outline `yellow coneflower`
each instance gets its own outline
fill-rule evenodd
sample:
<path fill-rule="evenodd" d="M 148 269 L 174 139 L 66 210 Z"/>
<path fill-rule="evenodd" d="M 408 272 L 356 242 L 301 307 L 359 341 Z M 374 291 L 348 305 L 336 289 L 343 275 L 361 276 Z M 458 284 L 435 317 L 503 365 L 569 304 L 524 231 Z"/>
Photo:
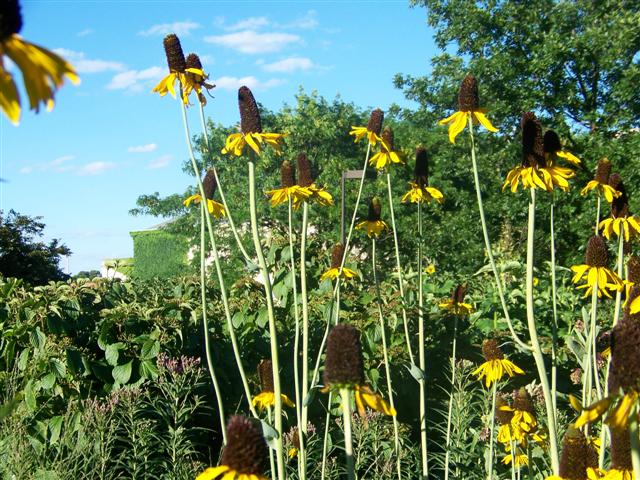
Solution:
<path fill-rule="evenodd" d="M 332 251 L 331 262 L 331 267 L 323 273 L 320 279 L 322 281 L 329 279 L 334 280 L 338 278 L 345 280 L 349 280 L 353 278 L 358 278 L 359 274 L 355 271 L 345 267 L 340 268 L 344 252 L 344 246 L 339 243 L 334 246 Z"/>
<path fill-rule="evenodd" d="M 572 427 L 569 427 L 564 437 L 558 475 L 547 476 L 544 480 L 596 480 L 600 478 L 598 466 L 598 457 L 597 453 L 587 442 L 583 434 L 578 430 Z"/>
<path fill-rule="evenodd" d="M 369 238 L 373 237 L 377 237 L 384 231 L 389 229 L 388 225 L 383 221 L 381 219 L 381 205 L 380 201 L 376 196 L 370 201 L 367 220 L 365 220 L 357 224 L 355 228 L 361 230 L 365 230 Z"/>
<path fill-rule="evenodd" d="M 324 376 L 325 392 L 332 390 L 339 390 L 344 388 L 354 391 L 356 404 L 360 416 L 365 416 L 365 406 L 390 416 L 396 416 L 396 411 L 381 396 L 374 392 L 365 384 L 364 371 L 360 333 L 355 327 L 347 324 L 339 324 L 332 328 L 327 340 Z"/>
<path fill-rule="evenodd" d="M 377 170 L 381 170 L 385 169 L 387 165 L 403 163 L 401 156 L 395 149 L 393 130 L 389 127 L 385 127 L 382 133 L 381 149 L 382 150 L 369 159 L 369 165 L 374 166 Z"/>
<path fill-rule="evenodd" d="M 598 162 L 594 179 L 588 182 L 586 186 L 579 192 L 584 196 L 590 191 L 595 191 L 599 196 L 601 193 L 610 204 L 613 200 L 613 199 L 618 197 L 622 194 L 616 190 L 609 183 L 609 177 L 611 172 L 612 166 L 610 162 L 607 158 L 603 158 Z"/>
<path fill-rule="evenodd" d="M 220 478 L 224 480 L 269 480 L 264 474 L 268 467 L 269 460 L 268 448 L 260 426 L 244 416 L 234 414 L 228 422 L 226 431 L 227 443 L 224 448 L 219 466 L 208 468 L 196 477 L 196 480 L 212 480 Z"/>
<path fill-rule="evenodd" d="M 458 111 L 446 118 L 437 122 L 441 125 L 449 124 L 449 128 L 448 132 L 451 143 L 455 143 L 455 139 L 458 134 L 463 131 L 467 124 L 470 116 L 475 124 L 481 123 L 488 131 L 494 132 L 498 131 L 490 122 L 485 115 L 486 109 L 480 108 L 479 104 L 478 85 L 476 79 L 471 75 L 467 75 L 463 80 L 460 87 L 458 97 Z"/>
<path fill-rule="evenodd" d="M 426 267 L 425 271 L 427 274 L 432 275 L 436 272 L 436 268 L 434 264 L 430 264 Z"/>
<path fill-rule="evenodd" d="M 355 139 L 354 142 L 357 142 L 366 136 L 371 146 L 375 146 L 378 142 L 382 142 L 381 134 L 384 117 L 384 112 L 380 109 L 376 109 L 371 112 L 369 121 L 367 127 L 360 127 L 352 126 L 349 135 L 354 135 Z"/>
<path fill-rule="evenodd" d="M 215 87 L 215 84 L 206 83 L 208 76 L 194 73 L 189 70 L 199 70 L 204 72 L 201 61 L 198 55 L 194 53 L 189 53 L 186 58 L 186 74 L 189 80 L 185 86 L 186 94 L 187 98 L 190 94 L 191 90 L 195 90 L 199 101 L 204 106 L 208 102 L 202 92 L 203 88 L 207 92 Z"/>
<path fill-rule="evenodd" d="M 416 150 L 416 160 L 414 172 L 415 176 L 413 182 L 408 182 L 411 188 L 402 198 L 400 202 L 422 203 L 426 201 L 434 200 L 442 204 L 444 200 L 443 194 L 437 189 L 429 186 L 428 157 L 426 149 L 419 146 Z"/>
<path fill-rule="evenodd" d="M 614 233 L 619 237 L 624 234 L 624 240 L 628 242 L 630 238 L 630 234 L 636 235 L 640 234 L 640 218 L 630 214 L 628 200 L 622 179 L 619 174 L 615 173 L 609 177 L 609 186 L 621 194 L 611 201 L 611 217 L 600 222 L 599 227 L 602 231 L 604 236 L 609 240 Z"/>
<path fill-rule="evenodd" d="M 558 134 L 552 130 L 547 130 L 544 135 L 543 140 L 543 148 L 546 161 L 549 166 L 556 163 L 559 157 L 575 166 L 581 165 L 581 160 L 570 152 L 563 150 Z"/>
<path fill-rule="evenodd" d="M 263 133 L 261 119 L 257 104 L 251 90 L 245 86 L 241 86 L 238 92 L 238 98 L 241 122 L 240 125 L 240 133 L 229 134 L 225 142 L 225 147 L 220 151 L 224 154 L 230 153 L 237 156 L 241 156 L 247 145 L 259 156 L 264 143 L 274 148 L 277 154 L 281 154 L 282 142 L 285 135 L 277 133 Z"/>
<path fill-rule="evenodd" d="M 311 196 L 294 203 L 294 208 L 298 209 L 303 202 L 309 200 L 314 201 L 318 204 L 324 206 L 329 206 L 333 205 L 333 197 L 324 187 L 315 183 L 315 179 L 312 170 L 311 164 L 305 152 L 299 154 L 297 158 L 298 172 L 299 172 L 298 185 L 311 191 Z"/>
<path fill-rule="evenodd" d="M 295 204 L 298 204 L 311 196 L 312 192 L 307 188 L 296 184 L 295 179 L 294 171 L 293 167 L 289 161 L 285 160 L 281 166 L 281 188 L 267 191 L 265 192 L 267 196 L 271 197 L 270 203 L 272 208 L 281 204 L 286 203 L 290 200 Z"/>
<path fill-rule="evenodd" d="M 175 86 L 175 82 L 179 81 L 182 91 L 182 100 L 185 105 L 189 104 L 188 96 L 191 91 L 200 89 L 200 85 L 196 82 L 196 78 L 207 78 L 202 69 L 194 68 L 188 68 L 180 42 L 178 38 L 175 34 L 168 34 L 163 41 L 165 52 L 170 73 L 163 78 L 151 91 L 157 93 L 161 96 L 165 96 L 168 92 L 174 98 L 176 98 Z M 189 77 L 188 73 L 193 74 Z"/>
<path fill-rule="evenodd" d="M 640 351 L 638 347 L 640 343 L 640 315 L 630 313 L 629 303 L 624 311 L 623 319 L 615 325 L 611 333 L 611 361 L 608 382 L 609 396 L 584 409 L 575 423 L 575 427 L 579 428 L 588 423 L 595 422 L 608 412 L 606 422 L 612 430 L 628 428 L 630 415 L 639 399 L 640 385 L 638 381 L 640 377 Z M 640 296 L 640 286 L 636 286 L 631 290 L 630 303 Z"/>
<path fill-rule="evenodd" d="M 254 397 L 253 396 L 252 403 L 260 410 L 265 410 L 275 405 L 275 400 L 273 376 L 273 366 L 271 360 L 262 360 L 258 366 L 258 374 L 261 385 L 261 393 Z M 288 407 L 295 408 L 295 404 L 284 394 L 281 394 L 282 403 Z"/>
<path fill-rule="evenodd" d="M 503 192 L 509 185 L 512 192 L 516 192 L 520 182 L 523 188 L 540 188 L 546 191 L 552 191 L 555 186 L 566 192 L 569 188 L 567 179 L 572 177 L 576 174 L 569 168 L 560 167 L 552 163 L 547 163 L 545 156 L 541 124 L 532 112 L 524 112 L 521 122 L 522 136 L 522 163 L 509 172 L 503 184 Z"/>
<path fill-rule="evenodd" d="M 517 467 L 527 466 L 529 464 L 529 460 L 527 454 L 525 453 L 517 447 L 516 448 L 515 463 L 513 464 Z M 513 458 L 513 454 L 509 453 L 504 457 L 503 456 L 502 463 L 505 465 L 511 465 Z M 509 445 L 504 449 L 508 452 L 511 450 L 510 445 Z"/>
<path fill-rule="evenodd" d="M 464 316 L 471 314 L 474 310 L 474 308 L 471 304 L 463 302 L 466 295 L 467 286 L 464 284 L 458 286 L 452 290 L 450 298 L 447 300 L 438 304 L 439 308 L 446 310 L 455 315 Z"/>
<path fill-rule="evenodd" d="M 584 297 L 586 297 L 592 293 L 593 288 L 597 282 L 598 297 L 604 296 L 611 298 L 609 291 L 618 291 L 623 288 L 623 284 L 621 280 L 615 272 L 608 268 L 608 254 L 605 242 L 601 236 L 594 236 L 589 239 L 585 255 L 585 264 L 571 266 L 571 269 L 574 273 L 572 283 L 576 284 L 585 279 L 586 283 L 578 286 L 577 289 L 586 289 Z"/>
<path fill-rule="evenodd" d="M 206 200 L 207 200 L 207 206 L 208 212 L 216 218 L 220 218 L 225 215 L 224 205 L 212 199 L 217 188 L 217 184 L 214 171 L 211 169 L 207 171 L 202 182 Z M 184 207 L 189 207 L 192 202 L 196 203 L 200 203 L 202 199 L 200 193 L 195 194 L 190 196 L 183 201 Z"/>
<path fill-rule="evenodd" d="M 477 376 L 481 382 L 484 377 L 486 388 L 490 387 L 493 383 L 501 380 L 506 373 L 510 378 L 517 374 L 524 374 L 524 371 L 509 360 L 505 358 L 503 353 L 495 339 L 485 339 L 482 346 L 483 354 L 485 358 L 485 362 L 476 369 L 472 374 Z"/>
<path fill-rule="evenodd" d="M 519 429 L 512 428 L 511 421 L 514 415 L 513 409 L 507 402 L 502 394 L 498 394 L 496 397 L 495 409 L 494 410 L 496 419 L 499 425 L 500 425 L 496 439 L 500 443 L 504 445 L 509 445 L 513 441 L 520 443 L 524 441 L 524 433 Z"/>
<path fill-rule="evenodd" d="M 21 112 L 21 106 L 20 97 L 13 76 L 5 66 L 4 59 L 5 55 L 13 62 L 22 73 L 24 85 L 29 99 L 30 109 L 38 112 L 42 103 L 48 112 L 54 108 L 54 94 L 63 85 L 65 77 L 75 84 L 80 82 L 73 66 L 56 54 L 44 48 L 22 39 L 19 34 L 23 25 L 19 0 L 3 0 L 0 14 L 0 107 L 14 125 L 18 125 Z"/>

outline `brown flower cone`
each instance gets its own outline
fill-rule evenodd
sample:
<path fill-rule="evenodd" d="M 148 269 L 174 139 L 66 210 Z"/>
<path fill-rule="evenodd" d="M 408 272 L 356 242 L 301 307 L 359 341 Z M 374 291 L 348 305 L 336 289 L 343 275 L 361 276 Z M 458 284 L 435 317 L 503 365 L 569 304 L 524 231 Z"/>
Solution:
<path fill-rule="evenodd" d="M 484 339 L 482 346 L 482 350 L 485 361 L 500 360 L 504 358 L 504 355 L 498 343 L 495 339 Z"/>
<path fill-rule="evenodd" d="M 300 153 L 297 158 L 298 174 L 298 185 L 302 187 L 308 187 L 313 184 L 315 180 L 313 176 L 312 167 L 310 162 L 307 157 L 306 153 Z"/>
<path fill-rule="evenodd" d="M 267 359 L 262 359 L 258 366 L 258 374 L 261 385 L 261 392 L 274 392 L 273 368 L 272 361 Z"/>
<path fill-rule="evenodd" d="M 223 451 L 220 464 L 227 466 L 241 474 L 254 475 L 263 475 L 268 464 L 268 448 L 262 433 L 261 428 L 248 418 L 238 415 L 232 416 L 227 425 L 227 444 Z"/>
<path fill-rule="evenodd" d="M 380 135 L 384 118 L 384 114 L 381 109 L 377 109 L 372 111 L 367 127 L 367 130 L 376 134 L 376 135 Z"/>
<path fill-rule="evenodd" d="M 479 101 L 478 86 L 476 78 L 471 75 L 467 75 L 463 80 L 460 87 L 458 95 L 458 102 L 459 110 L 464 112 L 475 111 L 479 109 Z"/>
<path fill-rule="evenodd" d="M 527 112 L 523 114 L 521 121 L 522 137 L 522 165 L 526 167 L 546 167 L 544 155 L 544 150 L 541 124 L 532 112 Z"/>
<path fill-rule="evenodd" d="M 184 72 L 186 68 L 186 62 L 179 38 L 174 34 L 168 34 L 163 41 L 166 56 L 169 69 L 172 72 Z"/>
<path fill-rule="evenodd" d="M 262 133 L 262 128 L 261 119 L 258 107 L 254 97 L 250 89 L 245 86 L 241 86 L 238 92 L 238 97 L 241 125 L 241 131 L 243 134 L 254 133 Z"/>
<path fill-rule="evenodd" d="M 215 174 L 213 169 L 209 169 L 206 174 L 203 180 L 203 189 L 205 194 L 205 198 L 209 200 L 213 199 L 215 192 L 217 188 L 217 183 Z"/>
<path fill-rule="evenodd" d="M 290 162 L 284 159 L 281 166 L 281 188 L 288 188 L 292 187 L 296 184 L 295 180 L 294 169 Z"/>
<path fill-rule="evenodd" d="M 377 221 L 381 219 L 381 203 L 378 197 L 375 197 L 370 201 L 369 206 L 367 221 Z"/>
<path fill-rule="evenodd" d="M 420 188 L 424 188 L 428 186 L 429 166 L 427 150 L 423 147 L 419 147 L 416 149 L 415 160 L 415 167 L 414 171 L 415 175 L 415 182 Z"/>
<path fill-rule="evenodd" d="M 22 28 L 22 17 L 20 4 L 18 0 L 3 0 L 0 9 L 0 43 L 13 34 L 18 34 Z"/>
<path fill-rule="evenodd" d="M 328 337 L 327 343 L 324 376 L 324 382 L 326 386 L 363 385 L 365 380 L 364 375 L 364 367 L 360 337 L 360 332 L 353 326 L 346 324 L 337 324 L 331 331 Z"/>
<path fill-rule="evenodd" d="M 341 243 L 337 243 L 334 247 L 332 251 L 331 260 L 331 268 L 340 268 L 342 260 L 344 253 L 344 247 Z"/>
<path fill-rule="evenodd" d="M 611 173 L 612 168 L 612 164 L 610 162 L 607 158 L 603 158 L 598 162 L 595 175 L 594 176 L 594 180 L 601 184 L 606 185 L 609 183 L 609 177 Z"/>
<path fill-rule="evenodd" d="M 596 235 L 598 236 L 593 236 L 589 239 L 585 255 L 585 263 L 592 267 L 607 267 L 609 259 L 608 251 L 604 240 L 602 236 Z"/>

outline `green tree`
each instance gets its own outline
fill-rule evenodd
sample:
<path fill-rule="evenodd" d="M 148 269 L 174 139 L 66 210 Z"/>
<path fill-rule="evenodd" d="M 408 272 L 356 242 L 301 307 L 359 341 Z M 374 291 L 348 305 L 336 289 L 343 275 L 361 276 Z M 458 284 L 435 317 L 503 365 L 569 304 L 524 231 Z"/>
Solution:
<path fill-rule="evenodd" d="M 39 221 L 42 217 L 31 217 L 19 214 L 12 210 L 5 216 L 0 210 L 0 274 L 5 277 L 19 278 L 33 285 L 41 285 L 53 280 L 63 280 L 69 277 L 57 266 L 61 255 L 68 255 L 72 252 L 57 239 L 51 240 L 48 244 L 38 240 L 43 234 L 45 224 Z"/>

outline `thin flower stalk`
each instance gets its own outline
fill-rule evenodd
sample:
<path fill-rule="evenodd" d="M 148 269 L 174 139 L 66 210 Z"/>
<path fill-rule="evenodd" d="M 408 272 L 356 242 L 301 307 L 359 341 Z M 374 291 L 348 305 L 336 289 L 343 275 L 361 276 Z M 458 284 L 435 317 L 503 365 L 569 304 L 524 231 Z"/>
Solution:
<path fill-rule="evenodd" d="M 476 158 L 476 150 L 474 137 L 473 122 L 471 118 L 468 121 L 470 139 L 471 141 L 471 152 L 472 168 L 474 177 L 474 181 L 478 205 L 486 251 L 495 280 L 496 286 L 505 318 L 511 334 L 515 342 L 523 349 L 527 351 L 532 351 L 532 346 L 525 343 L 518 336 L 513 327 L 503 290 L 502 281 L 498 272 L 493 254 L 488 232 L 484 211 Z"/>
<path fill-rule="evenodd" d="M 640 448 L 638 422 L 638 408 L 637 404 L 632 408 L 631 419 L 629 425 L 629 429 L 631 452 L 631 458 L 633 467 L 634 479 L 640 479 Z"/>
<path fill-rule="evenodd" d="M 535 188 L 531 188 L 530 191 L 531 198 L 529 203 L 527 233 L 527 252 L 526 275 L 526 305 L 527 323 L 529 331 L 531 343 L 531 348 L 539 375 L 544 397 L 548 428 L 549 432 L 549 450 L 551 461 L 551 465 L 554 475 L 558 475 L 559 469 L 559 461 L 555 415 L 544 360 L 538 339 L 535 320 L 533 296 L 533 266 L 534 244 L 535 216 Z M 515 452 L 512 453 L 515 459 Z"/>
<path fill-rule="evenodd" d="M 297 278 L 295 262 L 294 249 L 292 203 L 292 197 L 288 198 L 288 235 L 290 255 L 290 269 L 292 282 L 295 329 L 294 338 L 293 367 L 294 367 L 294 380 L 296 411 L 296 417 L 298 428 L 299 438 L 303 436 L 302 433 L 305 429 L 302 427 L 307 424 L 302 421 L 301 412 L 300 378 L 298 354 L 299 350 L 300 326 L 300 317 L 298 303 Z M 300 478 L 303 479 L 300 469 L 303 462 L 304 452 L 303 442 L 300 438 L 300 446 L 298 454 L 298 464 Z"/>
<path fill-rule="evenodd" d="M 452 422 L 453 400 L 453 391 L 455 383 L 456 363 L 457 332 L 458 322 L 458 318 L 457 314 L 454 318 L 454 331 L 452 345 L 451 370 L 451 378 L 450 382 L 451 390 L 449 396 L 448 413 L 447 418 L 446 441 L 445 468 L 445 480 L 448 480 L 449 476 L 450 446 L 450 438 Z M 491 438 L 494 436 L 491 432 Z M 492 445 L 492 440 L 490 440 Z"/>
<path fill-rule="evenodd" d="M 421 210 L 422 202 L 418 202 L 418 283 L 419 287 L 418 308 L 418 327 L 419 357 L 419 366 L 422 372 L 426 372 L 426 366 L 424 316 L 424 302 L 422 262 L 423 231 Z M 427 439 L 426 416 L 426 400 L 427 396 L 426 387 L 426 380 L 423 375 L 420 381 L 420 426 L 421 446 L 422 480 L 427 480 L 428 474 Z"/>
<path fill-rule="evenodd" d="M 376 302 L 380 325 L 383 350 L 383 355 L 388 394 L 389 398 L 389 403 L 392 409 L 395 409 L 394 398 L 391 380 L 391 372 L 388 352 L 388 348 L 384 321 L 384 317 L 381 304 L 382 302 L 379 283 L 377 276 L 376 259 L 376 239 L 372 236 L 372 264 L 374 283 L 376 290 Z M 396 458 L 396 463 L 398 478 L 402 480 L 398 423 L 397 416 L 392 416 L 394 432 L 394 447 Z"/>
<path fill-rule="evenodd" d="M 623 272 L 624 246 L 624 236 L 621 234 L 618 239 L 617 266 L 617 273 L 619 278 L 622 278 Z M 613 327 L 617 324 L 620 316 L 621 304 L 622 290 L 618 290 L 616 294 L 614 315 L 613 322 Z"/>
<path fill-rule="evenodd" d="M 275 440 L 276 450 L 277 476 L 279 480 L 285 480 L 286 476 L 284 466 L 282 429 L 282 408 L 281 389 L 279 369 L 279 358 L 272 289 L 269 273 L 263 252 L 258 229 L 255 180 L 255 155 L 251 149 L 249 153 L 248 169 L 250 214 L 252 237 L 264 285 L 268 316 L 271 359 L 273 367 L 274 393 L 275 397 L 274 416 L 274 427 L 279 437 Z"/>
<path fill-rule="evenodd" d="M 497 385 L 498 381 L 494 381 L 492 387 L 492 399 L 491 408 L 490 423 L 489 446 L 488 471 L 487 480 L 493 480 L 494 454 L 494 441 L 495 419 L 496 402 L 497 392 Z M 512 445 L 512 453 L 516 454 L 515 453 L 515 449 Z M 512 465 L 516 462 L 512 462 Z"/>
<path fill-rule="evenodd" d="M 248 404 L 251 414 L 258 419 L 258 415 L 252 404 L 252 398 L 247 378 L 240 355 L 240 352 L 232 321 L 229 304 L 217 247 L 210 215 L 206 215 L 206 222 L 217 276 L 227 325 L 237 366 L 240 374 Z M 203 185 L 191 142 L 191 137 L 186 112 L 186 107 L 182 101 L 180 101 L 185 138 L 194 174 L 197 180 L 201 198 L 206 198 Z"/>
<path fill-rule="evenodd" d="M 242 242 L 234 222 L 233 217 L 227 203 L 222 184 L 219 177 L 214 163 L 211 167 L 213 171 L 222 203 L 224 206 L 228 223 L 237 244 L 246 262 L 250 265 L 254 263 L 251 256 L 249 255 Z M 206 146 L 210 154 L 212 152 L 209 139 L 204 113 L 204 107 L 202 103 L 199 102 L 199 107 L 201 126 Z"/>
<path fill-rule="evenodd" d="M 301 480 L 306 480 L 306 451 L 303 444 L 306 440 L 306 427 L 308 419 L 308 405 L 307 398 L 309 391 L 309 381 L 308 377 L 309 371 L 309 317 L 307 285 L 306 268 L 306 252 L 308 225 L 308 202 L 304 202 L 302 224 L 300 258 L 300 272 L 302 307 L 302 390 L 301 397 L 303 400 L 301 408 L 301 425 L 298 430 L 299 434 L 300 449 L 299 464 Z"/>
<path fill-rule="evenodd" d="M 598 235 L 599 229 L 600 218 L 601 208 L 601 199 L 599 195 L 597 197 L 596 220 L 595 229 L 595 235 Z"/>
<path fill-rule="evenodd" d="M 557 411 L 557 359 L 558 337 L 557 291 L 556 272 L 555 225 L 554 221 L 555 205 L 555 201 L 553 191 L 550 207 L 550 248 L 552 299 L 553 320 L 552 325 L 552 335 L 551 366 L 552 370 L 551 375 L 551 392 L 553 404 L 553 408 L 554 416 Z"/>
<path fill-rule="evenodd" d="M 269 448 L 269 458 L 270 464 L 271 478 L 276 478 L 277 470 L 276 468 L 274 454 L 273 449 Z M 267 409 L 267 418 L 270 425 L 274 424 L 273 423 L 272 416 L 272 407 L 269 406 Z"/>
<path fill-rule="evenodd" d="M 396 266 L 401 304 L 403 323 L 407 348 L 411 364 L 415 364 L 409 331 L 404 292 L 402 269 L 399 248 L 398 235 L 395 221 L 395 217 L 393 203 L 393 196 L 391 186 L 391 179 L 390 174 L 388 171 L 386 175 L 389 206 L 394 242 L 396 262 Z"/>
<path fill-rule="evenodd" d="M 353 453 L 353 447 L 351 427 L 350 396 L 349 388 L 341 388 L 340 392 L 342 403 L 343 422 L 345 446 L 345 450 L 348 480 L 356 480 L 355 469 L 355 465 Z"/>
<path fill-rule="evenodd" d="M 206 245 L 205 218 L 208 213 L 204 202 L 201 202 L 200 209 L 201 214 L 200 225 L 200 283 L 202 312 L 203 332 L 205 343 L 205 349 L 207 364 L 214 388 L 218 409 L 221 431 L 223 435 L 223 445 L 227 444 L 224 404 L 221 395 L 221 391 L 218 382 L 214 367 L 210 343 L 206 305 L 207 304 L 206 291 L 206 265 L 205 261 Z"/>

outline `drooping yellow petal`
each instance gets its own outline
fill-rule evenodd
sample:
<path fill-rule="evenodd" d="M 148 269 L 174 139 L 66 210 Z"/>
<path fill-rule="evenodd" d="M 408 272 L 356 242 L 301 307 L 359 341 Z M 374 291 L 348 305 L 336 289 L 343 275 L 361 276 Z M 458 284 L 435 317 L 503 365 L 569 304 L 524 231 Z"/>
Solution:
<path fill-rule="evenodd" d="M 602 417 L 609 407 L 611 403 L 611 399 L 607 397 L 597 402 L 582 410 L 581 414 L 574 424 L 574 427 L 578 429 L 588 423 L 592 423 Z"/>
<path fill-rule="evenodd" d="M 479 111 L 474 111 L 473 114 L 478 121 L 489 131 L 493 132 L 497 132 L 499 130 L 493 126 L 487 118 L 484 113 L 483 113 Z"/>
<path fill-rule="evenodd" d="M 455 117 L 455 121 L 449 126 L 449 132 L 448 130 L 449 138 L 451 143 L 455 144 L 455 139 L 459 133 L 463 131 L 467 123 L 467 119 L 469 115 L 469 112 L 457 112 Z"/>
<path fill-rule="evenodd" d="M 196 480 L 213 480 L 220 476 L 222 473 L 226 472 L 231 469 L 225 465 L 219 465 L 221 466 L 207 468 L 207 469 L 196 477 Z"/>
<path fill-rule="evenodd" d="M 201 197 L 200 194 L 197 194 L 190 196 L 186 199 L 183 202 L 183 203 L 185 207 L 189 207 L 192 202 L 198 203 L 201 201 Z"/>
<path fill-rule="evenodd" d="M 15 84 L 11 75 L 3 70 L 0 64 L 0 107 L 14 125 L 18 125 L 20 116 L 20 100 L 16 85 Z"/>

